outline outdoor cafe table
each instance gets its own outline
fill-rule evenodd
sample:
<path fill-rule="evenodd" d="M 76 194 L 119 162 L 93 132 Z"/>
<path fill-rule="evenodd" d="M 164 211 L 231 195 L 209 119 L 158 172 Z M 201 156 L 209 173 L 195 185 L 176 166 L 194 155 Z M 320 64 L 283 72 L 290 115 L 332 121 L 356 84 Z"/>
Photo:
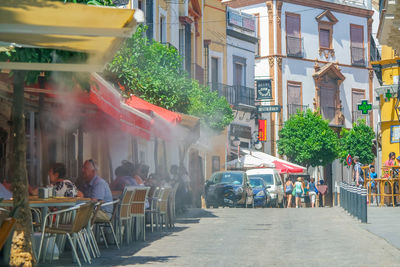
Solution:
<path fill-rule="evenodd" d="M 28 203 L 29 201 L 29 206 L 32 208 L 37 208 L 41 209 L 41 217 L 43 223 L 44 219 L 48 213 L 48 208 L 50 207 L 54 207 L 58 208 L 63 207 L 70 207 L 80 203 L 90 201 L 90 198 L 72 197 L 55 197 L 44 199 L 40 198 L 37 196 L 29 196 Z M 2 200 L 4 201 L 0 202 L 0 207 L 13 207 L 13 200 Z"/>
<path fill-rule="evenodd" d="M 48 213 L 48 208 L 50 207 L 54 207 L 58 208 L 65 207 L 63 208 L 71 207 L 77 204 L 86 202 L 90 201 L 90 198 L 72 197 L 55 197 L 44 199 L 40 198 L 37 196 L 29 196 L 28 201 L 30 207 L 33 208 L 39 208 L 41 211 L 41 220 L 43 223 L 45 218 Z M 4 201 L 0 202 L 0 207 L 13 207 L 13 200 L 2 200 Z M 76 241 L 74 237 L 74 239 L 74 244 Z M 75 260 L 75 256 L 73 256 L 74 261 Z"/>

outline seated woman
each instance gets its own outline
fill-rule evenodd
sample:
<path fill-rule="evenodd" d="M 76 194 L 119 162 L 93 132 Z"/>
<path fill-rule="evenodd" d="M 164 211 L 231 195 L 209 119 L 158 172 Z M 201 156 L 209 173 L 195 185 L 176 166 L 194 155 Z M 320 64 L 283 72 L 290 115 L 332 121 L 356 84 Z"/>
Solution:
<path fill-rule="evenodd" d="M 71 181 L 64 178 L 66 174 L 66 169 L 64 164 L 62 163 L 54 163 L 50 168 L 48 173 L 51 185 L 55 186 L 55 196 L 60 197 L 83 197 L 83 195 Z"/>
<path fill-rule="evenodd" d="M 123 161 L 121 166 L 117 167 L 115 170 L 116 179 L 110 184 L 110 189 L 113 191 L 121 191 L 123 190 L 125 186 L 138 186 L 137 182 L 136 181 L 132 176 L 134 169 L 134 168 L 133 164 L 127 161 Z"/>

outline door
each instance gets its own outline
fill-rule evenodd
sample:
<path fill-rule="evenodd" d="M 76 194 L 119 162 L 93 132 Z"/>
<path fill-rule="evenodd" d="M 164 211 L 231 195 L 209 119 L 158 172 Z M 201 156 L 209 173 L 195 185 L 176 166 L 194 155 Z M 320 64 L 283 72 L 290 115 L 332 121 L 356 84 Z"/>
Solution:
<path fill-rule="evenodd" d="M 320 107 L 323 118 L 328 120 L 331 124 L 334 120 L 336 112 L 336 103 L 337 85 L 336 81 L 332 79 L 329 77 L 325 76 L 323 81 L 320 87 Z"/>

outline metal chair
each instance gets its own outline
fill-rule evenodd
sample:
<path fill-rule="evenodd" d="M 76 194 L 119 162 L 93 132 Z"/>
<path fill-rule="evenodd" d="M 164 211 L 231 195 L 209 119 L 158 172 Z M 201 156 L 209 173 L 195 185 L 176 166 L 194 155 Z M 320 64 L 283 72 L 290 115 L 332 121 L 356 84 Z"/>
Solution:
<path fill-rule="evenodd" d="M 83 230 L 88 226 L 91 216 L 92 216 L 95 203 L 89 202 L 84 204 L 75 206 L 70 208 L 48 213 L 45 218 L 43 223 L 42 234 L 40 242 L 38 257 L 38 262 L 40 262 L 40 258 L 42 253 L 43 243 L 46 236 L 49 237 L 55 235 L 66 235 L 70 243 L 74 255 L 79 266 L 82 266 L 78 256 L 74 241 L 72 236 L 76 237 L 77 244 L 86 263 L 91 263 L 89 251 L 85 243 L 83 235 Z M 47 244 L 44 250 L 44 254 L 43 259 L 47 258 L 46 257 Z"/>
<path fill-rule="evenodd" d="M 115 231 L 113 225 L 113 221 L 115 221 L 115 217 L 117 213 L 118 208 L 117 206 L 120 201 L 119 199 L 112 201 L 101 204 L 101 207 L 112 205 L 114 206 L 112 217 L 108 220 L 102 220 L 98 219 L 94 220 L 94 225 L 99 227 L 101 233 L 105 244 L 106 248 L 108 248 L 108 246 L 105 234 L 104 233 L 104 227 L 109 227 L 111 230 L 113 235 L 114 241 L 118 249 L 120 249 L 117 237 L 116 236 Z"/>
<path fill-rule="evenodd" d="M 148 195 L 148 198 L 150 206 L 149 208 L 145 210 L 145 212 L 148 216 L 149 214 L 149 219 L 151 230 L 152 233 L 154 230 L 154 223 L 156 220 L 156 227 L 158 224 L 158 210 L 157 208 L 160 194 L 161 190 L 159 187 L 154 187 L 152 191 L 151 189 Z"/>
<path fill-rule="evenodd" d="M 135 237 L 137 241 L 139 233 L 141 233 L 143 238 L 143 242 L 145 239 L 145 204 L 148 193 L 150 187 L 136 187 L 134 194 L 131 200 L 131 216 L 132 222 L 134 219 L 135 223 L 131 225 L 133 226 L 134 224 L 135 228 Z"/>

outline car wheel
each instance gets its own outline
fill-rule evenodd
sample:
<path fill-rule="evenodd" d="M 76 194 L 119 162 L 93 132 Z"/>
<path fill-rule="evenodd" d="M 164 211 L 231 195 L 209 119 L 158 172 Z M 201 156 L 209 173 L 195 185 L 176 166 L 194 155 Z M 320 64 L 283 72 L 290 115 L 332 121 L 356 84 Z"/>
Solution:
<path fill-rule="evenodd" d="M 214 208 L 218 209 L 220 207 L 217 205 L 213 205 Z"/>
<path fill-rule="evenodd" d="M 210 205 L 206 203 L 206 208 L 209 209 L 210 209 L 211 205 Z"/>

